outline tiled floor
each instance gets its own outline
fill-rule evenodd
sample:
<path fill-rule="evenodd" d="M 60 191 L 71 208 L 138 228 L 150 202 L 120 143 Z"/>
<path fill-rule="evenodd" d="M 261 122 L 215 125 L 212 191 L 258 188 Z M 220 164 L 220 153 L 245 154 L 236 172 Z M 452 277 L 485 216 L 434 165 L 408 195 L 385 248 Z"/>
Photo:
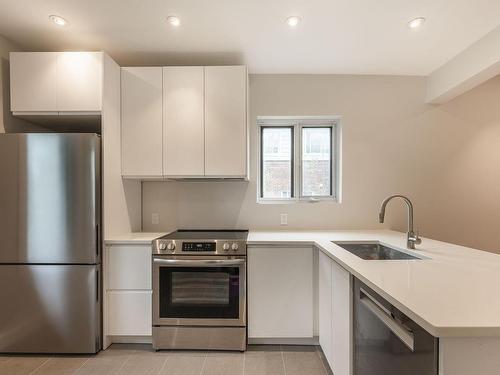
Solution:
<path fill-rule="evenodd" d="M 22 355 L 0 356 L 0 375 L 40 375 L 44 374 L 64 375 L 68 374 L 87 375 L 120 375 L 124 374 L 153 375 L 326 375 L 331 373 L 324 364 L 322 353 L 316 346 L 282 346 L 278 345 L 250 346 L 245 353 L 233 352 L 173 351 L 166 351 L 154 352 L 150 345 L 120 345 L 116 344 L 94 356 L 26 356 Z"/>

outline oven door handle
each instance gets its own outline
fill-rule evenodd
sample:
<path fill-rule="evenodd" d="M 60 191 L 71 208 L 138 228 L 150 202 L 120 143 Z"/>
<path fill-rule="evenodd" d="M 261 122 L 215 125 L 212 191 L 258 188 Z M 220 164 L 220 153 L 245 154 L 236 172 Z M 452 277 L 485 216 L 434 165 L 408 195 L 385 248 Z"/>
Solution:
<path fill-rule="evenodd" d="M 245 259 L 215 260 L 191 260 L 169 259 L 153 258 L 153 262 L 157 264 L 162 264 L 174 267 L 222 267 L 239 266 L 245 263 Z"/>

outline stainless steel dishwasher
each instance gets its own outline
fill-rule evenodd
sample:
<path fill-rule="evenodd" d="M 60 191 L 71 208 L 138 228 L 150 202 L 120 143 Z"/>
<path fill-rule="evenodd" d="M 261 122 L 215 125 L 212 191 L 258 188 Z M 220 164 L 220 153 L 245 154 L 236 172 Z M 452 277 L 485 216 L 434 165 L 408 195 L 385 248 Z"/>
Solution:
<path fill-rule="evenodd" d="M 409 318 L 361 282 L 355 278 L 354 290 L 354 375 L 438 375 L 438 340 Z"/>

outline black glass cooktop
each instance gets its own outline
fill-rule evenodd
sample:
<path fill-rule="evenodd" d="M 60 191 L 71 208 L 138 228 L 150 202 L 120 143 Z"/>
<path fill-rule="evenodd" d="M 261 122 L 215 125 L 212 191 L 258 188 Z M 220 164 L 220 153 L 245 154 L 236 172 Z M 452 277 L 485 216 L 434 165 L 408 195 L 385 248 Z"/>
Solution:
<path fill-rule="evenodd" d="M 185 240 L 196 240 L 200 239 L 211 240 L 235 240 L 246 241 L 248 234 L 248 230 L 179 230 L 175 231 L 160 238 L 162 239 Z"/>

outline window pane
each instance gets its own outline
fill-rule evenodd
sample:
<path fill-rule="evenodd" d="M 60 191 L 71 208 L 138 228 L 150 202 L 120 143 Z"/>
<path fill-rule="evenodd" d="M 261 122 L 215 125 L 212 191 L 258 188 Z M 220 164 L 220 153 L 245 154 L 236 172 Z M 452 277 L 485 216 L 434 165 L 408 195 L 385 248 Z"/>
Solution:
<path fill-rule="evenodd" d="M 302 196 L 328 196 L 332 195 L 331 186 L 331 158 L 332 152 L 331 135 L 332 127 L 304 127 L 302 130 Z"/>
<path fill-rule="evenodd" d="M 261 173 L 262 189 L 262 198 L 288 198 L 292 197 L 292 159 L 293 133 L 292 128 L 284 127 L 266 128 L 262 128 L 262 169 Z"/>

